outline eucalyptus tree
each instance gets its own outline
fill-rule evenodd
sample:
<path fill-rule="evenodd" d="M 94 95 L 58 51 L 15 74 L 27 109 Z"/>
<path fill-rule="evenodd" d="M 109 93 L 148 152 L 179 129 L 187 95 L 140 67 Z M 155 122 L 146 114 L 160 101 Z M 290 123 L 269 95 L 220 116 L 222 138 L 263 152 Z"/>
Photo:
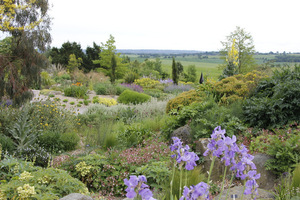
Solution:
<path fill-rule="evenodd" d="M 47 58 L 41 54 L 49 47 L 51 42 L 50 27 L 51 19 L 48 14 L 49 8 L 49 4 L 48 0 L 20 0 L 16 1 L 12 0 L 8 0 L 4 1 L 0 1 L 0 31 L 9 37 L 2 40 L 0 47 L 1 51 L 0 58 L 0 89 L 0 99 L 4 96 L 8 96 L 13 99 L 15 104 L 19 104 L 23 103 L 23 99 L 30 98 L 29 91 L 29 87 L 40 88 L 41 82 L 40 75 L 41 69 L 47 67 Z"/>

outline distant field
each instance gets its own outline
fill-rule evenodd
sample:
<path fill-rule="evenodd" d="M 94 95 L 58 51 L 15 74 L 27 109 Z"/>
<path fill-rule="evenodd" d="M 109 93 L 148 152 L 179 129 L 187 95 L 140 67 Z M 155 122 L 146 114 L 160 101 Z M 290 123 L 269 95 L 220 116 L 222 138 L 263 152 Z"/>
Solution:
<path fill-rule="evenodd" d="M 207 55 L 203 54 L 199 59 L 198 55 L 185 55 L 187 56 L 180 55 L 165 55 L 163 54 L 155 57 L 159 57 L 162 62 L 162 66 L 163 70 L 171 74 L 172 58 L 172 56 L 174 56 L 177 63 L 179 61 L 184 66 L 184 70 L 187 70 L 188 65 L 195 65 L 197 74 L 197 77 L 200 77 L 201 72 L 206 76 L 209 78 L 216 80 L 218 79 L 222 72 L 218 67 L 220 64 L 224 64 L 222 58 L 221 60 L 219 55 Z M 274 60 L 276 55 L 274 54 L 259 54 L 254 56 L 255 59 L 257 64 L 260 65 L 269 61 Z M 129 57 L 131 61 L 138 60 L 136 61 L 142 62 L 147 58 L 152 60 L 156 60 L 154 56 L 148 55 L 142 57 L 138 55 L 134 54 L 122 54 Z M 284 63 L 276 62 L 275 65 L 282 65 L 280 66 L 288 65 L 292 66 L 296 63 Z"/>
<path fill-rule="evenodd" d="M 216 80 L 220 75 L 223 71 L 218 69 L 218 65 L 222 63 L 223 62 L 219 57 L 215 56 L 208 56 L 208 58 L 204 58 L 200 59 L 196 56 L 189 55 L 191 56 L 176 56 L 175 60 L 176 62 L 180 61 L 183 66 L 185 71 L 189 65 L 195 65 L 196 69 L 197 77 L 201 78 L 200 77 L 201 72 L 206 76 L 209 78 Z M 165 56 L 161 56 L 159 57 L 162 62 L 162 69 L 170 74 L 171 74 L 172 68 L 171 69 L 172 63 L 172 58 L 165 58 Z M 137 55 L 126 55 L 131 58 L 129 59 L 132 61 L 136 60 L 140 62 L 142 62 L 147 58 L 142 58 Z M 154 60 L 156 58 L 149 58 L 147 59 L 152 59 Z"/>

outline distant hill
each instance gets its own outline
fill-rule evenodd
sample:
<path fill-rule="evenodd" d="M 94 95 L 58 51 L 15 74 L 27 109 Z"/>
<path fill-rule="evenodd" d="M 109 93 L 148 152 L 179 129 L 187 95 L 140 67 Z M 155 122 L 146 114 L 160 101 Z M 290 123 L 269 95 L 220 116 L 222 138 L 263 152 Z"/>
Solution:
<path fill-rule="evenodd" d="M 117 49 L 117 52 L 123 54 L 161 54 L 193 54 L 204 53 L 204 51 L 188 50 L 167 50 L 149 49 Z"/>

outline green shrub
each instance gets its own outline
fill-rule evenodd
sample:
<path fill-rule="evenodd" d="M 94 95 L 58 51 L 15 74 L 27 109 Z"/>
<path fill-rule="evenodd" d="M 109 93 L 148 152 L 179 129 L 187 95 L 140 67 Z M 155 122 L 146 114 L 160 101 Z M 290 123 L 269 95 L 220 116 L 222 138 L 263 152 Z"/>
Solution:
<path fill-rule="evenodd" d="M 116 94 L 121 92 L 122 90 L 122 88 L 121 87 L 110 84 L 104 83 L 97 83 L 99 84 L 95 84 L 93 88 L 97 95 L 116 95 Z"/>
<path fill-rule="evenodd" d="M 42 147 L 41 147 L 36 143 L 32 145 L 21 151 L 19 150 L 16 151 L 16 154 L 18 157 L 28 161 L 34 162 L 34 165 L 44 167 L 46 167 L 50 165 L 51 157 L 52 157 L 50 153 L 45 149 Z"/>
<path fill-rule="evenodd" d="M 88 106 L 87 105 L 91 102 L 89 100 L 85 100 L 83 101 L 84 105 Z"/>
<path fill-rule="evenodd" d="M 299 102 L 300 96 L 300 65 L 296 66 L 293 68 L 284 68 L 280 70 L 275 70 L 274 74 L 271 78 L 261 81 L 258 85 L 253 95 L 250 99 L 246 100 L 243 106 L 244 114 L 244 118 L 247 123 L 251 126 L 256 126 L 262 128 L 271 128 L 275 127 L 282 126 L 292 121 L 299 121 L 300 117 L 300 106 Z"/>
<path fill-rule="evenodd" d="M 93 88 L 97 95 L 106 95 L 108 94 L 107 90 L 107 86 L 108 84 L 99 83 L 95 85 L 94 86 Z"/>
<path fill-rule="evenodd" d="M 40 146 L 44 148 L 49 152 L 58 153 L 56 152 L 63 151 L 70 151 L 75 149 L 80 139 L 78 135 L 74 132 L 60 133 L 50 131 L 46 131 L 38 138 L 39 144 Z"/>
<path fill-rule="evenodd" d="M 138 104 L 146 102 L 151 100 L 151 96 L 144 94 L 139 93 L 134 91 L 129 90 L 125 90 L 118 98 L 118 102 L 125 104 L 130 104 L 130 103 L 134 104 Z"/>
<path fill-rule="evenodd" d="M 135 124 L 137 125 L 133 125 L 127 126 L 125 130 L 118 133 L 118 139 L 120 146 L 130 147 L 135 146 L 142 143 L 145 139 L 155 135 L 152 131 L 143 127 L 139 124 Z"/>
<path fill-rule="evenodd" d="M 165 95 L 161 90 L 157 89 L 145 89 L 144 92 L 146 94 L 152 96 L 150 97 L 154 97 L 160 99 L 161 99 L 165 97 L 166 97 L 166 93 Z"/>
<path fill-rule="evenodd" d="M 76 102 L 72 101 L 71 100 L 70 105 L 74 105 L 75 103 Z"/>
<path fill-rule="evenodd" d="M 39 130 L 34 127 L 33 122 L 30 120 L 29 115 L 29 108 L 25 106 L 25 107 L 22 108 L 22 112 L 19 117 L 15 120 L 15 123 L 10 127 L 9 128 L 8 132 L 10 137 L 14 140 L 14 144 L 17 151 L 22 152 L 22 151 L 30 146 L 35 143 L 36 139 L 40 133 Z"/>
<path fill-rule="evenodd" d="M 116 90 L 116 95 L 119 95 L 127 89 L 129 88 L 119 85 L 117 85 L 115 86 Z"/>
<path fill-rule="evenodd" d="M 293 196 L 298 196 L 299 198 L 300 194 L 300 189 L 299 191 L 300 187 L 300 161 L 296 166 L 294 171 L 293 173 L 291 186 L 292 188 L 292 193 L 295 195 Z"/>
<path fill-rule="evenodd" d="M 260 132 L 258 137 L 252 139 L 250 146 L 250 150 L 253 152 L 258 152 L 265 153 L 273 157 L 267 161 L 266 165 L 266 169 L 271 170 L 276 174 L 280 175 L 282 173 L 291 171 L 295 166 L 295 164 L 299 162 L 300 152 L 299 142 L 300 138 L 299 130 L 299 125 L 296 123 L 290 127 L 279 129 L 275 129 L 271 131 L 264 129 Z"/>
<path fill-rule="evenodd" d="M 109 195 L 109 194 L 114 196 L 125 195 L 125 188 L 123 183 L 123 179 L 127 178 L 128 174 L 128 168 L 122 168 L 119 162 L 115 164 L 109 162 L 109 160 L 106 156 L 97 154 L 92 154 L 74 159 L 70 161 L 62 164 L 61 168 L 67 171 L 74 177 L 80 180 L 87 185 L 88 188 L 92 191 L 99 192 L 99 195 Z"/>
<path fill-rule="evenodd" d="M 61 133 L 65 132 L 67 129 L 71 129 L 76 123 L 75 118 L 68 110 L 59 108 L 57 104 L 54 102 L 48 101 L 43 103 L 39 102 L 35 103 L 31 105 L 28 106 L 30 106 L 29 117 L 32 121 L 34 125 L 34 127 L 38 130 L 51 131 Z"/>
<path fill-rule="evenodd" d="M 273 158 L 268 160 L 266 164 L 266 169 L 271 170 L 276 174 L 280 174 L 284 172 L 288 172 L 289 169 L 295 164 L 299 161 L 300 153 L 299 141 L 300 139 L 300 134 L 296 135 L 292 134 L 292 135 L 287 137 L 287 138 L 284 142 L 281 137 L 276 136 L 270 138 L 270 145 L 266 153 L 274 157 Z"/>
<path fill-rule="evenodd" d="M 14 178 L 2 182 L 1 187 L 1 192 L 4 197 L 8 199 L 22 198 L 22 194 L 18 192 L 17 188 L 21 187 L 24 188 L 26 183 L 34 190 L 30 196 L 30 198 L 35 199 L 41 199 L 56 200 L 65 196 L 71 193 L 77 193 L 88 194 L 88 190 L 83 183 L 76 179 L 71 177 L 68 173 L 64 171 L 59 169 L 49 168 L 46 169 L 37 167 L 32 167 L 32 163 L 24 162 L 16 160 L 11 160 L 4 159 L 1 164 L 3 164 L 2 173 L 4 168 L 12 169 L 6 171 Z M 4 180 L 0 176 L 0 180 Z"/>
<path fill-rule="evenodd" d="M 15 148 L 13 140 L 9 137 L 8 137 L 5 135 L 1 133 L 0 134 L 0 144 L 2 147 L 2 152 L 8 151 L 6 152 L 12 153 Z"/>
<path fill-rule="evenodd" d="M 38 137 L 38 142 L 40 146 L 44 148 L 49 152 L 58 153 L 56 152 L 63 151 L 64 147 L 64 145 L 61 140 L 61 134 L 57 132 L 50 131 L 46 131 Z"/>
<path fill-rule="evenodd" d="M 61 134 L 60 138 L 62 143 L 63 143 L 64 147 L 64 149 L 62 150 L 68 151 L 75 150 L 78 143 L 79 143 L 80 139 L 76 132 L 68 132 Z"/>
<path fill-rule="evenodd" d="M 129 83 L 129 84 L 134 82 L 135 80 L 139 78 L 139 75 L 137 73 L 133 72 L 127 72 L 129 73 L 125 74 L 124 79 L 125 83 Z"/>
<path fill-rule="evenodd" d="M 77 85 L 73 85 L 64 89 L 64 95 L 66 96 L 80 98 L 84 98 L 85 94 L 86 96 L 87 90 L 88 90 L 86 86 L 80 85 L 82 86 Z"/>
<path fill-rule="evenodd" d="M 137 168 L 136 171 L 137 174 L 146 176 L 147 180 L 147 184 L 152 188 L 155 188 L 159 190 L 163 190 L 166 188 L 163 188 L 169 178 L 171 174 L 171 171 L 169 167 L 168 166 L 168 162 L 164 161 L 159 161 L 155 162 L 152 162 L 150 163 Z"/>
<path fill-rule="evenodd" d="M 42 73 L 41 71 L 41 80 L 42 86 L 47 86 L 45 87 L 52 85 L 54 82 L 54 80 L 52 80 L 48 72 L 43 71 Z"/>
<path fill-rule="evenodd" d="M 193 137 L 193 139 L 208 138 L 209 138 L 214 127 L 220 126 L 225 129 L 226 129 L 226 135 L 230 137 L 234 135 L 238 135 L 243 131 L 246 129 L 246 128 L 241 120 L 231 114 L 231 110 L 225 107 L 215 104 L 213 107 L 203 107 L 203 111 L 199 109 L 197 114 L 193 117 L 191 119 L 191 125 L 190 123 L 191 130 L 191 134 Z"/>
<path fill-rule="evenodd" d="M 21 113 L 21 110 L 17 108 L 12 107 L 10 106 L 6 108 L 2 106 L 0 106 L 0 135 L 1 133 L 7 136 L 9 136 L 9 132 L 8 134 L 9 129 L 6 127 L 11 127 L 15 122 L 17 118 L 18 118 Z"/>
<path fill-rule="evenodd" d="M 71 76 L 67 73 L 64 73 L 55 77 L 54 78 L 55 82 L 59 83 L 63 83 L 63 81 L 70 80 L 71 80 Z"/>
<path fill-rule="evenodd" d="M 64 99 L 63 102 L 66 102 L 64 103 L 68 102 L 68 99 Z"/>
<path fill-rule="evenodd" d="M 49 94 L 50 99 L 51 98 L 56 96 L 53 94 Z"/>

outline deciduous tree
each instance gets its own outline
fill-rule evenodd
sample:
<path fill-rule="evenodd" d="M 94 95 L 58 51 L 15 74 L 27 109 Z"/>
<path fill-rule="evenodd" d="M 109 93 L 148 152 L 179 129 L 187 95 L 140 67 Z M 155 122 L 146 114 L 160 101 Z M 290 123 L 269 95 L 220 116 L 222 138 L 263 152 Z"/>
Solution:
<path fill-rule="evenodd" d="M 255 58 L 254 60 L 255 48 L 253 43 L 253 39 L 251 35 L 243 29 L 239 27 L 236 27 L 236 30 L 226 37 L 226 41 L 222 42 L 223 48 L 220 52 L 222 56 L 221 58 L 225 60 L 225 65 L 223 65 L 223 68 L 226 68 L 229 62 L 225 59 L 228 59 L 228 52 L 231 52 L 233 42 L 235 42 L 234 48 L 235 48 L 238 53 L 237 54 L 237 69 L 238 73 L 244 73 L 248 72 L 252 70 L 256 67 Z"/>
<path fill-rule="evenodd" d="M 101 47 L 100 48 L 101 52 L 99 54 L 99 58 L 101 59 L 95 60 L 92 62 L 95 64 L 100 64 L 101 66 L 101 71 L 102 71 L 108 76 L 113 80 L 115 77 L 115 80 L 123 77 L 127 70 L 126 64 L 123 64 L 122 62 L 122 58 L 120 58 L 120 53 L 117 53 L 116 51 L 115 40 L 113 36 L 111 34 L 110 37 L 106 42 L 105 44 L 103 43 L 101 43 Z M 116 76 L 112 79 L 112 69 L 111 71 L 112 63 L 112 59 L 114 55 L 115 56 L 116 64 L 115 75 L 113 76 Z"/>

